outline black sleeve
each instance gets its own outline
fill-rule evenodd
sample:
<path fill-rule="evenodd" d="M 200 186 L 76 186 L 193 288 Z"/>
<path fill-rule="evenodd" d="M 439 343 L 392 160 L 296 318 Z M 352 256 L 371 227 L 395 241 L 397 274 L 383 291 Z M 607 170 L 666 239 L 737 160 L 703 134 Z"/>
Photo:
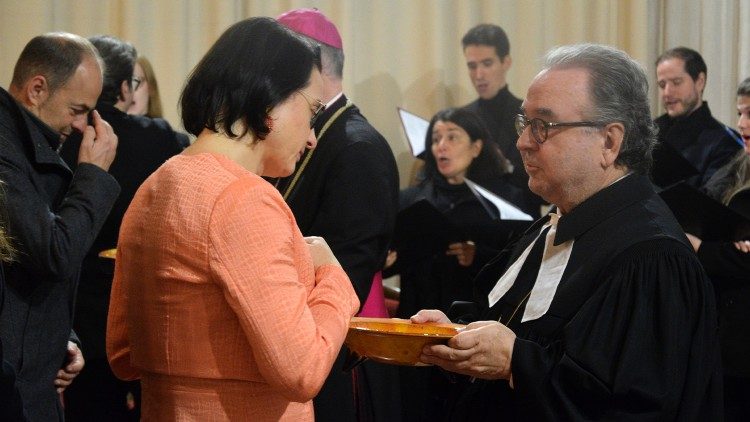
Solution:
<path fill-rule="evenodd" d="M 327 218 L 317 218 L 309 232 L 318 234 L 326 239 L 332 250 L 351 280 L 361 303 L 364 304 L 369 293 L 373 275 L 383 267 L 387 247 L 391 237 L 397 209 L 398 182 L 397 175 L 389 165 L 384 165 L 384 160 L 377 159 L 381 152 L 372 144 L 365 142 L 356 142 L 341 152 L 330 166 L 331 170 L 326 181 L 326 187 L 322 195 L 319 213 Z"/>
<path fill-rule="evenodd" d="M 608 278 L 564 328 L 563 340 L 545 347 L 530 340 L 516 339 L 512 357 L 512 372 L 515 385 L 514 393 L 524 412 L 550 420 L 716 420 L 715 394 L 722 387 L 716 383 L 718 368 L 717 329 L 712 290 L 704 273 L 692 252 L 672 241 L 671 249 L 650 247 L 656 243 L 636 245 L 640 250 L 610 267 Z"/>
<path fill-rule="evenodd" d="M 0 178 L 6 183 L 5 205 L 8 216 L 9 230 L 15 244 L 19 250 L 18 262 L 25 270 L 43 280 L 67 280 L 80 269 L 83 258 L 94 241 L 119 193 L 119 185 L 112 176 L 96 165 L 85 163 L 78 166 L 63 200 L 57 209 L 51 209 L 32 182 L 24 164 L 7 157 L 0 157 Z"/>

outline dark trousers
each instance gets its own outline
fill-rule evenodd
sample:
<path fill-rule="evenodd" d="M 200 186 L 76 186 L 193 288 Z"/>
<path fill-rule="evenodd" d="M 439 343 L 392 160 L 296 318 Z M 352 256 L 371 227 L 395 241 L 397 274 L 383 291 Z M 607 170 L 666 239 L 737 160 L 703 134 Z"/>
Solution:
<path fill-rule="evenodd" d="M 725 421 L 729 422 L 740 421 L 750 421 L 750 378 L 745 378 L 725 376 L 724 381 Z"/>

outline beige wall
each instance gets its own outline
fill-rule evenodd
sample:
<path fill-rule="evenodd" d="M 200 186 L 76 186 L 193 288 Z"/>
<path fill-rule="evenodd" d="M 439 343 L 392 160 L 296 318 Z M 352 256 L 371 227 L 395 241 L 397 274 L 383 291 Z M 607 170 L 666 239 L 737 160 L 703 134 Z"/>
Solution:
<path fill-rule="evenodd" d="M 175 126 L 180 127 L 176 104 L 184 80 L 192 67 L 223 30 L 237 20 L 252 16 L 275 16 L 293 7 L 318 7 L 336 23 L 343 37 L 345 54 L 345 90 L 390 142 L 397 157 L 404 184 L 412 164 L 395 109 L 401 106 L 427 118 L 442 107 L 466 104 L 476 97 L 467 75 L 460 46 L 460 38 L 472 26 L 484 22 L 500 24 L 510 36 L 513 65 L 508 76 L 511 91 L 521 98 L 538 68 L 540 56 L 554 45 L 581 42 L 605 43 L 622 48 L 643 63 L 649 73 L 653 74 L 653 62 L 662 48 L 682 43 L 701 50 L 709 63 L 709 80 L 707 96 L 715 113 L 728 124 L 734 125 L 733 90 L 744 75 L 750 75 L 748 47 L 741 40 L 749 39 L 750 29 L 740 22 L 750 22 L 750 2 L 738 0 L 328 0 L 311 1 L 297 0 L 259 1 L 240 0 L 0 0 L 0 86 L 7 87 L 15 60 L 26 42 L 36 34 L 56 30 L 70 31 L 85 36 L 108 33 L 133 42 L 141 53 L 149 57 L 154 65 L 162 92 L 166 116 Z"/>

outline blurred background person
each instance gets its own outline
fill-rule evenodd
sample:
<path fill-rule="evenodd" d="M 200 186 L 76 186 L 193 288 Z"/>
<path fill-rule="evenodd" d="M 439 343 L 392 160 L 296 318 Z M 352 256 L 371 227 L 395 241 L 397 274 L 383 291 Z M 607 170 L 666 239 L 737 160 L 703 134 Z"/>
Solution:
<path fill-rule="evenodd" d="M 421 200 L 426 200 L 442 213 L 457 227 L 472 231 L 494 220 L 465 182 L 467 178 L 517 206 L 525 208 L 523 191 L 511 184 L 510 165 L 491 138 L 485 125 L 477 114 L 465 108 L 449 108 L 440 111 L 431 119 L 425 140 L 424 177 L 418 185 L 401 191 L 399 208 L 404 209 Z M 439 309 L 447 313 L 453 301 L 470 301 L 473 297 L 473 278 L 481 267 L 502 249 L 505 241 L 488 234 L 481 239 L 469 238 L 449 245 L 448 249 L 414 262 L 396 262 L 396 267 L 401 275 L 401 291 L 397 317 L 409 318 L 421 309 Z M 448 379 L 432 368 L 420 368 L 402 367 L 401 374 L 403 420 L 433 420 L 441 416 L 429 412 L 442 407 L 430 405 L 430 396 L 440 388 L 447 388 Z M 421 247 L 425 245 L 403 245 L 404 248 Z"/>
<path fill-rule="evenodd" d="M 684 174 L 685 182 L 696 188 L 703 188 L 716 171 L 730 161 L 737 151 L 742 149 L 741 140 L 734 131 L 713 117 L 707 101 L 703 100 L 704 91 L 707 83 L 707 66 L 703 58 L 697 51 L 684 47 L 676 47 L 663 52 L 656 61 L 656 73 L 659 95 L 666 112 L 654 120 L 658 128 L 658 144 L 654 151 L 654 164 L 652 170 L 652 177 L 656 185 L 664 188 L 678 181 L 681 177 L 675 176 L 683 171 L 685 166 L 691 169 Z M 677 169 L 673 163 L 675 159 L 669 156 L 678 153 Z"/>
<path fill-rule="evenodd" d="M 138 86 L 135 90 L 132 103 L 128 108 L 126 113 L 134 115 L 143 115 L 153 118 L 163 118 L 162 105 L 157 80 L 150 62 L 146 57 L 141 55 L 137 58 L 134 71 L 134 80 L 138 82 Z"/>
<path fill-rule="evenodd" d="M 293 215 L 277 190 L 260 176 L 281 177 L 290 175 L 305 149 L 317 145 L 311 127 L 323 108 L 319 49 L 270 18 L 253 18 L 241 21 L 225 31 L 191 73 L 181 97 L 183 124 L 198 139 L 182 153 L 166 162 L 140 187 L 123 220 L 119 242 L 107 329 L 107 353 L 114 373 L 122 379 L 142 379 L 142 419 L 152 421 L 193 420 L 314 420 L 312 398 L 318 393 L 344 341 L 350 317 L 355 314 L 360 304 L 348 278 L 323 238 L 302 238 Z"/>
<path fill-rule="evenodd" d="M 162 104 L 156 77 L 150 62 L 145 56 L 138 56 L 135 66 L 132 79 L 134 86 L 131 105 L 126 110 L 128 114 L 148 117 L 168 125 L 168 123 L 163 119 Z M 190 145 L 190 139 L 184 133 L 176 132 L 178 142 L 183 149 Z"/>
<path fill-rule="evenodd" d="M 114 37 L 103 35 L 89 38 L 104 62 L 104 79 L 102 91 L 95 108 L 105 120 L 109 122 L 118 137 L 117 155 L 110 168 L 110 173 L 120 185 L 121 191 L 98 235 L 83 261 L 76 301 L 74 328 L 80 339 L 87 358 L 86 369 L 65 393 L 65 414 L 69 420 L 138 420 L 139 386 L 137 382 L 124 382 L 117 379 L 112 372 L 107 361 L 105 349 L 105 330 L 114 265 L 112 259 L 100 257 L 99 253 L 116 247 L 121 220 L 136 191 L 146 178 L 168 159 L 182 151 L 177 135 L 165 120 L 125 114 L 133 101 L 134 93 L 139 87 L 134 71 L 137 53 L 133 45 Z M 77 167 L 76 158 L 79 152 L 81 136 L 72 136 L 62 146 L 60 154 L 74 171 Z M 125 398 L 129 392 L 134 395 L 134 408 L 129 408 Z"/>
<path fill-rule="evenodd" d="M 469 76 L 478 96 L 476 100 L 466 105 L 467 109 L 478 114 L 486 126 L 493 142 L 498 145 L 502 153 L 510 161 L 511 182 L 519 188 L 525 196 L 524 200 L 532 206 L 531 215 L 536 218 L 540 216 L 541 206 L 546 203 L 537 195 L 530 191 L 528 184 L 528 176 L 524 168 L 520 153 L 516 147 L 517 136 L 514 126 L 515 115 L 519 112 L 522 101 L 510 92 L 507 81 L 507 74 L 512 64 L 509 39 L 505 31 L 498 25 L 484 23 L 471 28 L 463 37 L 461 42 Z"/>
<path fill-rule="evenodd" d="M 735 233 L 735 237 L 724 241 L 704 241 L 691 234 L 687 234 L 701 262 L 712 280 L 717 293 L 717 306 L 719 314 L 719 327 L 724 375 L 725 417 L 727 421 L 747 421 L 750 417 L 750 363 L 747 358 L 750 354 L 750 335 L 747 330 L 750 325 L 750 241 L 750 228 L 745 228 L 741 233 Z M 706 191 L 710 196 L 750 219 L 750 78 L 746 78 L 739 86 L 737 92 L 738 129 L 745 145 L 728 164 L 718 170 L 706 185 Z"/>

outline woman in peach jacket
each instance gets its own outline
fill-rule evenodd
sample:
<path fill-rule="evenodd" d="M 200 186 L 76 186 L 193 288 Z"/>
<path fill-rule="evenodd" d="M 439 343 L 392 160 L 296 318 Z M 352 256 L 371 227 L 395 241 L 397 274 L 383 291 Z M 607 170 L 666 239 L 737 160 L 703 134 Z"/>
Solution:
<path fill-rule="evenodd" d="M 233 25 L 218 40 L 190 75 L 181 99 L 184 126 L 198 138 L 189 148 L 163 165 L 140 188 L 124 218 L 120 234 L 107 331 L 107 352 L 114 374 L 123 379 L 142 379 L 142 419 L 147 420 L 253 420 L 313 420 L 312 401 L 328 374 L 345 337 L 349 319 L 360 305 L 349 281 L 323 238 L 302 238 L 291 212 L 277 191 L 260 176 L 280 177 L 291 174 L 303 151 L 317 144 L 310 125 L 323 109 L 319 50 L 270 18 L 252 18 Z"/>

